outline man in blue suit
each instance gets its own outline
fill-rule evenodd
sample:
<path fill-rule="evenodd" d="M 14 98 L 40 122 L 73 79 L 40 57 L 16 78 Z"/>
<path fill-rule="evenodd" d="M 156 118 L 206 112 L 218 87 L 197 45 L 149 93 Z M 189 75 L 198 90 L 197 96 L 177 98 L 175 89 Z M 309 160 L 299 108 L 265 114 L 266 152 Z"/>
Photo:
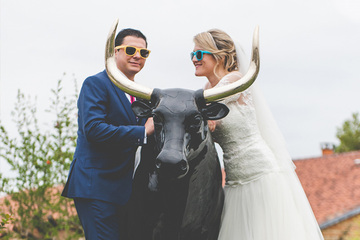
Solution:
<path fill-rule="evenodd" d="M 78 136 L 76 149 L 69 173 L 68 180 L 63 191 L 62 196 L 74 199 L 76 209 L 84 230 L 86 239 L 104 239 L 109 240 L 126 239 L 126 205 L 131 193 L 135 154 L 138 146 L 146 144 L 147 136 L 153 135 L 154 129 L 152 119 L 137 119 L 131 108 L 130 97 L 113 84 L 105 71 L 89 77 L 84 82 L 78 100 Z M 150 52 L 147 48 L 146 38 L 140 31 L 132 29 L 124 29 L 118 33 L 115 42 L 115 57 L 118 69 L 129 79 L 134 81 L 134 77 L 143 67 Z"/>

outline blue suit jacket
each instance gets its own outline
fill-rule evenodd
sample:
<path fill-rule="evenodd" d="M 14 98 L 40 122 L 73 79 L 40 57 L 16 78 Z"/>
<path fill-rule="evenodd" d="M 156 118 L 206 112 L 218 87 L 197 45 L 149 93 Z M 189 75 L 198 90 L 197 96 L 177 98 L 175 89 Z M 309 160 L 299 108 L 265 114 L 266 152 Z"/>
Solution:
<path fill-rule="evenodd" d="M 131 194 L 132 180 L 135 153 L 138 145 L 142 145 L 145 137 L 145 131 L 144 124 L 146 119 L 137 120 L 131 108 L 131 105 L 124 92 L 115 86 L 108 77 L 106 70 L 88 78 L 84 82 L 78 100 L 78 134 L 77 145 L 72 164 L 71 165 L 67 182 L 63 191 L 62 196 L 73 198 L 77 197 L 101 200 L 116 203 L 123 205 L 127 202 Z"/>

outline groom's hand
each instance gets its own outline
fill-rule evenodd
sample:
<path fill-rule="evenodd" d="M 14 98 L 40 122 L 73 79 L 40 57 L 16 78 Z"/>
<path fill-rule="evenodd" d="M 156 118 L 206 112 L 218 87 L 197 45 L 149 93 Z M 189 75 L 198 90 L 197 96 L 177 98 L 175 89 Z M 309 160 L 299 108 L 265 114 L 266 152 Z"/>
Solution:
<path fill-rule="evenodd" d="M 147 136 L 149 136 L 153 134 L 154 132 L 154 127 L 153 118 L 151 117 L 150 119 L 149 117 L 145 124 L 145 129 Z"/>

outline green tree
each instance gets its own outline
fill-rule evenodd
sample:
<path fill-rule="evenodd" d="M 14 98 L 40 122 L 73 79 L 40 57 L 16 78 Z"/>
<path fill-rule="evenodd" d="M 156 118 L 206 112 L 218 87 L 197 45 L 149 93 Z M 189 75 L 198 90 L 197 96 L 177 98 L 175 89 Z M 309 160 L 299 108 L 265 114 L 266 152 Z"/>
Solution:
<path fill-rule="evenodd" d="M 15 229 L 23 237 L 30 239 L 47 239 L 57 235 L 59 230 L 66 231 L 69 239 L 74 239 L 69 236 L 79 234 L 80 225 L 71 201 L 65 198 L 60 197 L 61 190 L 65 182 L 75 148 L 77 123 L 76 109 L 77 87 L 73 88 L 76 93 L 69 97 L 64 95 L 62 87 L 62 81 L 60 78 L 56 88 L 51 90 L 53 94 L 48 112 L 56 117 L 49 129 L 39 127 L 36 114 L 38 109 L 29 96 L 27 99 L 19 89 L 15 109 L 12 113 L 13 119 L 17 127 L 18 138 L 11 138 L 5 128 L 0 121 L 0 157 L 9 163 L 14 173 L 14 177 L 6 177 L 0 176 L 0 191 L 7 193 L 16 204 L 16 212 L 10 212 L 14 219 Z"/>
<path fill-rule="evenodd" d="M 335 151 L 340 153 L 343 152 L 347 152 L 356 150 L 360 150 L 360 126 L 359 113 L 353 113 L 352 115 L 352 119 L 347 120 L 343 123 L 342 127 L 338 128 L 337 131 L 336 137 L 340 140 L 340 144 L 335 149 Z"/>

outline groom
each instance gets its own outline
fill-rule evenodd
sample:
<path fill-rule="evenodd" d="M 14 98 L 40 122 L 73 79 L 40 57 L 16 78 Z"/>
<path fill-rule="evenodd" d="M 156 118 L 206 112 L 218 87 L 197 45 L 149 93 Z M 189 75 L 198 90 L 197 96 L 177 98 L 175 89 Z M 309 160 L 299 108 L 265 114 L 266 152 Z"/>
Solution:
<path fill-rule="evenodd" d="M 147 119 L 137 119 L 132 111 L 130 101 L 133 97 L 126 94 L 113 84 L 105 71 L 89 77 L 84 82 L 78 100 L 78 134 L 77 145 L 67 182 L 63 191 L 62 196 L 74 199 L 76 209 L 85 233 L 86 239 L 125 239 L 126 231 L 126 204 L 129 199 L 131 192 L 135 153 L 138 146 L 146 144 L 147 136 L 152 135 L 154 131 L 152 118 Z M 129 79 L 133 81 L 136 74 L 142 69 L 149 54 L 146 38 L 140 31 L 132 29 L 123 29 L 118 34 L 115 40 L 115 58 L 118 69 Z"/>

